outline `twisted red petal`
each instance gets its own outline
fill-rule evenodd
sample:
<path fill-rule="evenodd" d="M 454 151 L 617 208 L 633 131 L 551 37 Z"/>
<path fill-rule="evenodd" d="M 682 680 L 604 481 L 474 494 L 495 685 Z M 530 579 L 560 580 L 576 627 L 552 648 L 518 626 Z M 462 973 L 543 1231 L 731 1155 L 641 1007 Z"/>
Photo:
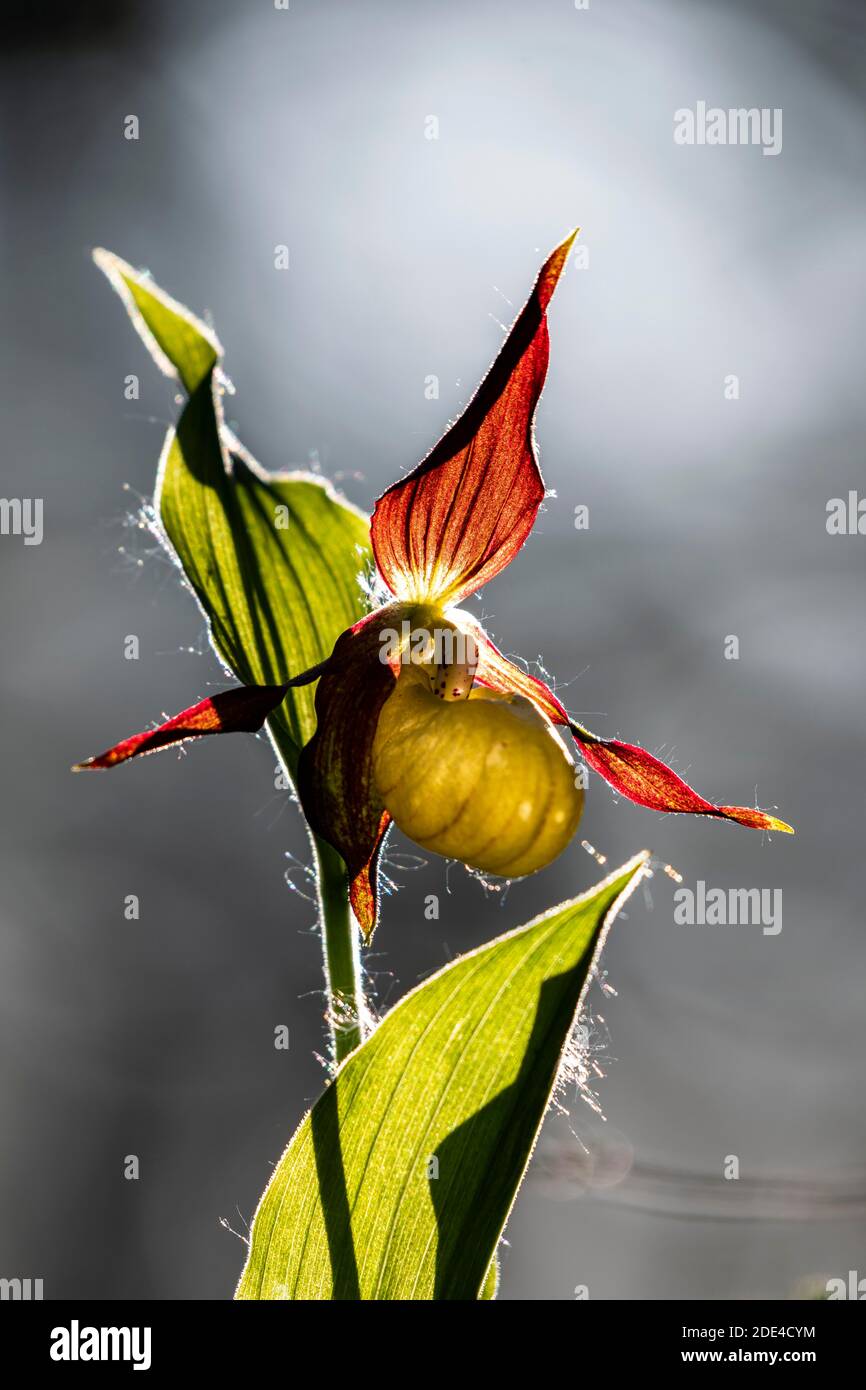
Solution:
<path fill-rule="evenodd" d="M 235 732 L 256 732 L 261 729 L 267 716 L 275 710 L 285 697 L 288 685 L 269 686 L 242 686 L 205 699 L 157 727 L 128 737 L 102 754 L 75 765 L 75 771 L 108 769 L 131 759 L 184 741 L 210 735 Z"/>
<path fill-rule="evenodd" d="M 311 828 L 338 851 L 347 866 L 352 907 L 367 942 L 372 937 L 376 922 L 378 857 L 390 819 L 375 787 L 372 774 L 372 747 L 381 708 L 393 689 L 395 676 L 389 664 L 381 660 L 383 629 L 400 626 L 390 610 L 382 608 L 339 637 L 316 691 L 317 730 L 300 755 L 298 770 L 298 789 L 302 807 Z"/>
<path fill-rule="evenodd" d="M 621 741 L 601 739 L 570 719 L 559 700 L 542 680 L 529 674 L 513 664 L 494 646 L 475 622 L 462 612 L 459 616 L 460 626 L 471 629 L 478 645 L 479 661 L 476 680 L 497 692 L 524 695 L 554 724 L 568 725 L 586 763 L 620 793 L 635 803 L 660 812 L 700 814 L 734 821 L 747 827 L 793 833 L 792 827 L 772 814 L 753 808 L 712 804 L 699 795 L 671 769 L 644 749 Z"/>
<path fill-rule="evenodd" d="M 570 730 L 586 762 L 619 792 L 634 802 L 654 810 L 669 813 L 692 813 L 727 819 L 748 827 L 794 833 L 792 827 L 772 814 L 753 808 L 712 804 L 703 798 L 666 765 L 642 748 L 621 741 L 601 739 L 573 722 L 569 722 Z"/>
<path fill-rule="evenodd" d="M 549 349 L 546 310 L 577 232 L 557 247 L 544 264 L 527 303 L 516 320 L 500 352 L 467 409 L 422 462 L 407 477 L 390 487 L 377 502 L 370 527 L 376 565 L 397 598 L 446 603 L 457 602 L 499 573 L 521 548 L 532 527 L 545 490 L 532 439 L 533 416 L 546 376 Z"/>

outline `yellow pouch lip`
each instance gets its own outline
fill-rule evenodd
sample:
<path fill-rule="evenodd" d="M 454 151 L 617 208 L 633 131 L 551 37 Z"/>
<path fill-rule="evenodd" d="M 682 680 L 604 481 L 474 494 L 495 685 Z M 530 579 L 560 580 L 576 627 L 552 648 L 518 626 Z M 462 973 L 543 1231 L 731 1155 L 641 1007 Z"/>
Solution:
<path fill-rule="evenodd" d="M 489 873 L 510 877 L 534 872 L 553 860 L 571 839 L 582 813 L 583 791 L 574 785 L 575 767 L 567 749 L 549 722 L 524 697 L 508 697 L 475 685 L 466 700 L 444 701 L 433 692 L 428 672 L 421 666 L 406 664 L 382 712 L 373 749 L 374 776 L 382 799 L 398 826 L 420 846 Z"/>

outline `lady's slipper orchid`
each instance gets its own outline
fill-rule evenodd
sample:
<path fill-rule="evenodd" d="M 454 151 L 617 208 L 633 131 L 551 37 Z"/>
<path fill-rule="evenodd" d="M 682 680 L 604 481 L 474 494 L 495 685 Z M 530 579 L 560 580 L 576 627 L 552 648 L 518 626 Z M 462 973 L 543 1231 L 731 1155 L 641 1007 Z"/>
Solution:
<path fill-rule="evenodd" d="M 545 492 L 533 441 L 533 420 L 548 365 L 547 309 L 576 233 L 552 252 L 486 378 L 464 412 L 419 466 L 379 497 L 370 525 L 377 570 L 394 598 L 342 634 L 325 662 L 278 685 L 242 687 L 205 700 L 156 729 L 131 737 L 81 767 L 101 769 L 182 740 L 222 732 L 259 730 L 292 686 L 316 681 L 316 732 L 302 751 L 297 773 L 300 801 L 311 828 L 338 850 L 348 869 L 352 907 L 367 940 L 373 933 L 377 909 L 377 863 L 384 836 L 392 820 L 421 846 L 490 872 L 510 876 L 529 874 L 549 864 L 571 839 L 583 809 L 582 781 L 556 728 L 569 729 L 584 762 L 630 800 L 657 811 L 694 813 L 730 820 L 749 827 L 790 831 L 790 827 L 766 811 L 707 802 L 658 759 L 635 745 L 600 738 L 573 721 L 548 686 L 504 657 L 469 614 L 457 605 L 508 565 L 528 537 Z"/>

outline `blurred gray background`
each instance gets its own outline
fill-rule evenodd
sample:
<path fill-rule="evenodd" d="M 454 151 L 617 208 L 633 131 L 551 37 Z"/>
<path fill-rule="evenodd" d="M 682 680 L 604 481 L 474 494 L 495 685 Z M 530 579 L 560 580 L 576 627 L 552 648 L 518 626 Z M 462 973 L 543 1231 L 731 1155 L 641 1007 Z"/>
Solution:
<path fill-rule="evenodd" d="M 368 967 L 380 1009 L 444 961 L 600 878 L 581 835 L 617 864 L 645 845 L 692 883 L 783 890 L 783 930 L 675 926 L 672 882 L 660 872 L 613 930 L 604 962 L 615 996 L 592 990 L 602 1122 L 572 1089 L 508 1226 L 503 1299 L 640 1298 L 789 1297 L 809 1278 L 866 1274 L 863 913 L 865 536 L 828 536 L 825 503 L 864 482 L 864 18 L 859 4 L 615 0 L 421 4 L 201 0 L 107 3 L 8 7 L 2 68 L 3 496 L 44 498 L 44 543 L 1 536 L 3 781 L 0 886 L 0 1276 L 43 1277 L 46 1297 L 228 1298 L 242 1264 L 242 1234 L 275 1158 L 322 1082 L 323 1003 L 314 907 L 283 882 L 307 846 L 296 807 L 273 786 L 273 755 L 265 740 L 220 739 L 99 777 L 72 778 L 68 765 L 223 683 L 194 604 L 134 518 L 176 405 L 88 255 L 96 243 L 116 250 L 217 325 L 237 392 L 228 409 L 247 445 L 269 466 L 319 464 L 361 506 L 425 453 L 477 384 L 549 248 L 579 222 L 590 265 L 570 268 L 551 308 L 552 364 L 537 426 L 550 498 L 524 554 L 472 604 L 505 650 L 543 661 L 573 712 L 596 730 L 644 742 L 718 801 L 778 805 L 797 839 L 636 809 L 593 778 L 581 834 L 555 866 L 500 897 L 437 859 L 411 871 L 406 841 L 391 840 L 395 882 Z M 783 108 L 783 152 L 674 145 L 672 112 L 697 103 Z M 586 1150 L 598 1147 L 634 1173 L 617 1187 L 585 1191 Z M 741 1187 L 721 1179 L 726 1154 L 740 1157 Z M 424 896 L 441 894 L 440 921 L 424 920 Z M 140 375 L 141 400 L 124 400 L 124 376 Z M 140 921 L 124 920 L 124 897 L 140 895 Z M 288 1054 L 272 1046 L 278 1023 L 292 1030 Z M 123 1179 L 125 1155 L 140 1156 L 140 1180 Z M 274 271 L 278 243 L 290 246 L 291 270 Z M 126 635 L 140 637 L 141 660 L 124 660 Z M 723 398 L 727 374 L 740 376 L 740 400 Z M 139 116 L 140 140 L 123 139 L 126 115 Z M 589 531 L 574 530 L 576 505 L 590 507 Z M 729 634 L 740 637 L 740 660 L 723 659 Z M 440 399 L 424 399 L 427 375 L 440 376 Z"/>

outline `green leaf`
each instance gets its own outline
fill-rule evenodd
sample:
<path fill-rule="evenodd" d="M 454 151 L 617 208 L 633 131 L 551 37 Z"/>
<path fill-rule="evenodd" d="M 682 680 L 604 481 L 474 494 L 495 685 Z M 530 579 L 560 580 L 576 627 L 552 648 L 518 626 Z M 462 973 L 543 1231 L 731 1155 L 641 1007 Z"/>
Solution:
<path fill-rule="evenodd" d="M 479 1294 L 479 1299 L 483 1301 L 495 1299 L 498 1290 L 499 1278 L 499 1273 L 498 1260 L 495 1254 L 487 1272 Z"/>
<path fill-rule="evenodd" d="M 155 503 L 167 538 L 207 618 L 214 646 L 222 659 L 244 684 L 279 684 L 327 659 L 339 634 L 367 611 L 360 578 L 371 562 L 368 520 L 323 480 L 302 472 L 267 475 L 227 430 L 222 419 L 221 346 L 211 330 L 150 280 L 107 251 L 96 251 L 93 256 L 123 300 L 133 322 L 159 366 L 182 381 L 190 395 L 176 428 L 168 432 L 160 464 Z M 293 777 L 299 752 L 315 731 L 314 684 L 293 689 L 269 722 Z"/>
<path fill-rule="evenodd" d="M 103 271 L 122 300 L 133 324 L 157 364 L 164 373 L 180 380 L 190 394 L 195 390 L 222 357 L 222 347 L 213 331 L 184 306 L 175 301 L 157 286 L 146 273 L 136 271 L 117 255 L 98 247 L 93 253 L 94 262 Z"/>
<path fill-rule="evenodd" d="M 301 473 L 267 476 L 238 451 L 226 460 L 217 426 L 218 414 L 209 377 L 195 390 L 164 452 L 155 501 L 168 538 L 209 621 L 214 647 L 240 680 L 247 684 L 278 684 L 326 660 L 340 634 L 364 614 L 364 602 L 359 579 L 369 561 L 367 521 L 320 479 Z M 314 684 L 293 689 L 270 721 L 293 776 L 298 754 L 315 731 Z"/>
<path fill-rule="evenodd" d="M 269 1182 L 254 1219 L 247 1262 L 236 1294 L 241 1299 L 374 1300 L 472 1300 L 493 1295 L 492 1262 L 554 1087 L 561 1059 L 609 924 L 644 872 L 645 851 L 590 891 L 449 965 L 403 998 L 369 1038 L 347 1060 L 295 1134 Z"/>

